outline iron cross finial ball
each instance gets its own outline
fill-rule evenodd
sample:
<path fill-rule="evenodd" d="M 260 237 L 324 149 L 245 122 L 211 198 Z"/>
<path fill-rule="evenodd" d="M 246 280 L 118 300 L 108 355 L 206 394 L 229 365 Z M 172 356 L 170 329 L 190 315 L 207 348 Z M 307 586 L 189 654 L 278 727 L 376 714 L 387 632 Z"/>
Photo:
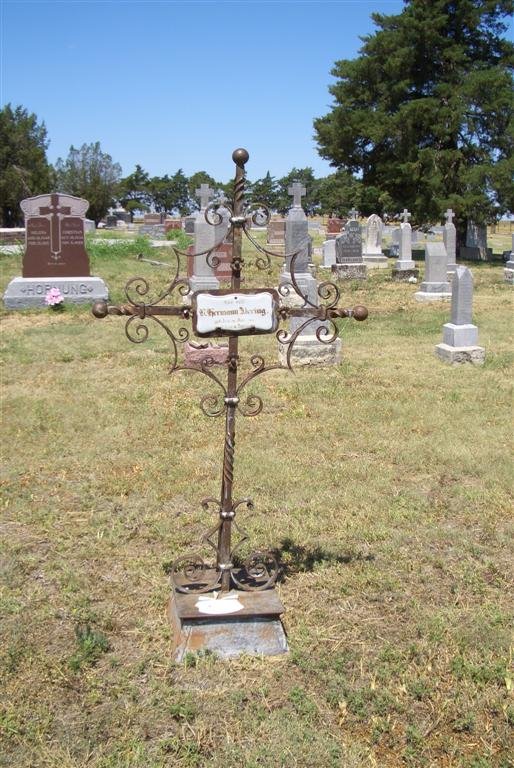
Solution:
<path fill-rule="evenodd" d="M 356 305 L 353 310 L 353 318 L 358 321 L 364 321 L 368 316 L 368 310 L 365 306 L 361 305 Z"/>
<path fill-rule="evenodd" d="M 106 300 L 99 300 L 93 303 L 92 309 L 92 313 L 96 318 L 101 319 L 105 318 L 108 313 L 108 306 Z"/>
<path fill-rule="evenodd" d="M 243 148 L 237 148 L 232 154 L 232 158 L 235 164 L 239 167 L 243 167 L 247 162 L 249 158 L 249 154 L 247 150 Z"/>

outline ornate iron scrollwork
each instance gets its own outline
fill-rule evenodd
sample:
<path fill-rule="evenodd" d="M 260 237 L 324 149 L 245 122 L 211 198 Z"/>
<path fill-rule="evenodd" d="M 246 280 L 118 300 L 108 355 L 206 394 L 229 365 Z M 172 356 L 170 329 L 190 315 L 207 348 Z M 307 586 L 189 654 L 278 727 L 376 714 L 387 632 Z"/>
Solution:
<path fill-rule="evenodd" d="M 283 303 L 276 310 L 280 323 L 295 315 L 302 320 L 293 333 L 280 326 L 274 333 L 278 343 L 286 347 L 286 363 L 266 363 L 263 355 L 255 354 L 250 357 L 246 372 L 238 379 L 240 364 L 237 333 L 230 334 L 227 361 L 223 364 L 227 371 L 227 385 L 213 370 L 216 361 L 209 356 L 198 365 L 179 364 L 179 346 L 189 340 L 191 332 L 186 326 L 171 327 L 160 318 L 171 317 L 183 321 L 190 320 L 192 311 L 188 303 L 189 281 L 180 276 L 181 260 L 204 256 L 208 264 L 213 268 L 219 265 L 218 251 L 221 241 L 207 250 L 190 254 L 173 247 L 175 263 L 169 265 L 173 275 L 165 290 L 152 301 L 145 301 L 150 294 L 150 285 L 144 277 L 134 277 L 125 286 L 127 304 L 112 307 L 105 302 L 96 302 L 92 313 L 99 318 L 108 314 L 127 316 L 125 331 L 130 341 L 140 344 L 149 338 L 149 321 L 155 323 L 166 333 L 171 349 L 170 374 L 185 370 L 201 373 L 217 386 L 217 392 L 202 394 L 200 404 L 203 412 L 210 417 L 226 416 L 221 495 L 220 499 L 207 498 L 202 504 L 206 509 L 211 503 L 216 505 L 219 522 L 204 535 L 202 541 L 216 551 L 216 563 L 208 564 L 199 553 L 180 557 L 172 564 L 171 579 L 176 591 L 188 593 L 208 592 L 219 587 L 225 592 L 233 586 L 244 591 L 263 590 L 272 586 L 277 579 L 279 568 L 275 556 L 266 550 L 250 553 L 241 564 L 237 552 L 248 538 L 248 533 L 235 522 L 236 509 L 244 503 L 250 511 L 254 506 L 248 498 L 233 503 L 232 496 L 235 444 L 235 411 L 244 416 L 256 416 L 263 410 L 263 402 L 260 396 L 245 390 L 258 375 L 278 369 L 292 369 L 291 358 L 296 340 L 311 323 L 318 322 L 315 334 L 320 343 L 331 344 L 339 334 L 334 319 L 346 317 L 364 320 L 368 311 L 363 307 L 348 309 L 339 308 L 340 290 L 334 283 L 327 281 L 317 286 L 317 301 L 313 301 L 301 289 L 296 277 L 295 266 L 300 252 L 288 254 L 291 284 L 279 287 L 279 294 L 285 299 L 292 291 L 301 299 L 301 308 L 294 309 Z M 270 212 L 264 204 L 256 203 L 246 204 L 244 200 L 245 166 L 249 156 L 245 149 L 237 149 L 232 155 L 236 168 L 233 201 L 224 200 L 209 204 L 204 211 L 205 221 L 214 228 L 228 222 L 223 239 L 232 242 L 231 273 L 231 290 L 236 293 L 240 290 L 241 274 L 244 264 L 242 256 L 242 235 L 253 245 L 256 255 L 253 262 L 257 269 L 270 271 L 274 259 L 284 260 L 284 255 L 265 248 L 251 234 L 249 223 L 264 225 L 270 221 Z M 169 306 L 165 302 L 177 293 L 182 303 Z M 233 530 L 240 536 L 235 547 L 231 539 Z"/>

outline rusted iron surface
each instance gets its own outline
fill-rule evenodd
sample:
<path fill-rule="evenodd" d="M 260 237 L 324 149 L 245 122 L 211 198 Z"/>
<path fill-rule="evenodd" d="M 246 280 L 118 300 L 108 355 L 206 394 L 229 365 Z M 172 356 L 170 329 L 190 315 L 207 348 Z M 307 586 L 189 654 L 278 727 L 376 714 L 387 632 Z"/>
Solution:
<path fill-rule="evenodd" d="M 285 363 L 267 363 L 261 355 L 252 354 L 246 367 L 239 354 L 239 332 L 225 333 L 228 338 L 228 349 L 223 366 L 226 370 L 226 384 L 221 375 L 219 360 L 207 352 L 200 363 L 186 360 L 179 365 L 179 348 L 191 339 L 191 329 L 181 323 L 192 320 L 196 328 L 195 306 L 190 306 L 191 299 L 187 277 L 181 277 L 181 259 L 191 264 L 192 258 L 204 255 L 207 262 L 214 270 L 219 265 L 221 241 L 205 252 L 194 253 L 173 248 L 177 264 L 170 266 L 172 277 L 166 289 L 151 301 L 149 283 L 142 277 L 131 278 L 125 287 L 126 302 L 118 307 L 97 301 L 93 307 L 93 314 L 100 319 L 108 314 L 126 316 L 125 334 L 134 343 L 143 343 L 156 325 L 167 334 L 171 353 L 170 373 L 185 370 L 200 372 L 217 388 L 201 398 L 200 405 L 205 414 L 212 417 L 225 416 L 225 424 L 221 490 L 219 498 L 207 498 L 201 505 L 207 510 L 212 503 L 217 511 L 217 523 L 204 535 L 202 542 L 215 551 L 215 563 L 206 562 L 200 553 L 180 557 L 172 564 L 171 575 L 172 583 L 177 593 L 197 595 L 219 588 L 225 594 L 233 587 L 246 592 L 261 592 L 273 587 L 280 569 L 273 554 L 266 551 L 252 552 L 241 563 L 236 555 L 249 536 L 235 520 L 237 508 L 243 505 L 250 511 L 254 507 L 250 499 L 233 500 L 236 413 L 249 417 L 259 414 L 263 407 L 261 398 L 246 388 L 257 377 L 270 370 L 291 369 L 291 355 L 296 339 L 314 322 L 316 340 L 327 345 L 339 337 L 335 319 L 352 317 L 360 322 L 367 317 L 367 309 L 360 305 L 348 310 L 339 306 L 341 295 L 337 285 L 327 281 L 318 285 L 318 298 L 314 303 L 302 290 L 296 279 L 295 265 L 299 252 L 290 254 L 290 283 L 278 289 L 278 300 L 273 304 L 276 318 L 269 331 L 286 350 Z M 249 155 L 245 149 L 236 149 L 232 155 L 236 168 L 233 200 L 209 203 L 205 211 L 206 222 L 214 226 L 221 224 L 223 217 L 219 211 L 223 208 L 230 212 L 228 233 L 224 233 L 223 240 L 231 245 L 231 270 L 230 293 L 240 293 L 243 267 L 242 240 L 243 234 L 254 246 L 253 266 L 269 272 L 274 258 L 284 259 L 284 254 L 263 247 L 251 235 L 251 223 L 264 227 L 270 220 L 270 212 L 263 204 L 245 204 L 245 168 Z M 293 316 L 303 319 L 291 333 L 279 325 Z M 292 290 L 300 298 L 302 307 L 288 307 L 286 300 Z M 179 327 L 170 327 L 159 316 L 179 318 Z M 174 298 L 179 301 L 173 305 L 167 305 L 162 302 Z M 222 296 L 226 291 L 209 291 Z"/>

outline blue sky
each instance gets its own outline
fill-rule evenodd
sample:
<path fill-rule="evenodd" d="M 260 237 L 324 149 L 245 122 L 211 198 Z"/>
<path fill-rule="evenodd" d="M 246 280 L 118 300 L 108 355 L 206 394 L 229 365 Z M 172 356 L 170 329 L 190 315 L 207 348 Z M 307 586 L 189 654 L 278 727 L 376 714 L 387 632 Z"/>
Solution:
<path fill-rule="evenodd" d="M 204 169 L 221 182 L 233 177 L 232 149 L 244 145 L 251 154 L 247 172 L 253 180 L 269 171 L 278 178 L 294 167 L 311 166 L 318 177 L 332 172 L 329 164 L 318 156 L 313 136 L 312 120 L 330 110 L 330 70 L 335 60 L 355 57 L 361 44 L 359 37 L 374 30 L 370 15 L 374 11 L 397 14 L 403 7 L 403 0 L 278 0 L 172 1 L 51 1 L 1 0 L 0 103 L 20 104 L 46 122 L 50 143 L 48 154 L 50 162 L 67 155 L 69 147 L 100 140 L 103 151 L 110 153 L 128 175 L 137 162 L 152 175 L 172 174 L 180 167 L 188 175 Z"/>

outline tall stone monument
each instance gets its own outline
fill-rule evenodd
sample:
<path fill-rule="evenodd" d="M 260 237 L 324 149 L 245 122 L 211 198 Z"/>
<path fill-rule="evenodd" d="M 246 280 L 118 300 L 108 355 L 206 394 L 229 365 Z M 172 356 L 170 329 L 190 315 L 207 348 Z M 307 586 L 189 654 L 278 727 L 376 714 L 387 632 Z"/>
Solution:
<path fill-rule="evenodd" d="M 392 279 L 397 282 L 408 281 L 414 278 L 418 278 L 419 272 L 412 258 L 412 229 L 408 219 L 412 216 L 405 207 L 402 213 L 402 222 L 399 229 L 398 258 L 394 265 L 392 272 Z"/>
<path fill-rule="evenodd" d="M 189 258 L 189 267 L 188 274 L 191 293 L 201 290 L 214 290 L 219 288 L 219 282 L 215 275 L 213 267 L 207 262 L 206 251 L 213 248 L 216 244 L 216 227 L 208 223 L 205 218 L 205 211 L 214 194 L 214 190 L 203 182 L 195 192 L 200 201 L 200 209 L 194 216 L 194 243 L 189 253 L 198 254 Z"/>
<path fill-rule="evenodd" d="M 448 262 L 447 267 L 448 274 L 454 274 L 456 267 L 456 229 L 453 223 L 453 218 L 455 215 L 452 209 L 448 208 L 445 213 L 446 222 L 443 229 L 443 241 L 446 249 Z"/>
<path fill-rule="evenodd" d="M 372 214 L 368 219 L 366 223 L 363 261 L 371 268 L 387 268 L 388 261 L 382 250 L 382 241 L 384 226 L 382 219 L 376 214 Z"/>
<path fill-rule="evenodd" d="M 452 282 L 451 307 L 451 321 L 443 326 L 443 342 L 435 346 L 435 350 L 440 359 L 451 364 L 459 364 L 467 362 L 480 365 L 484 363 L 486 350 L 478 345 L 478 328 L 472 322 L 473 284 L 472 274 L 468 268 L 460 266 L 455 269 Z"/>
<path fill-rule="evenodd" d="M 414 294 L 417 301 L 435 301 L 446 300 L 451 297 L 450 286 L 447 277 L 447 257 L 446 250 L 442 242 L 434 241 L 427 241 L 425 245 L 425 278 L 420 286 L 420 290 Z"/>
<path fill-rule="evenodd" d="M 306 193 L 305 187 L 300 182 L 294 182 L 287 191 L 293 198 L 293 204 L 286 217 L 285 242 L 285 268 L 280 277 L 279 291 L 282 303 L 289 307 L 317 307 L 319 303 L 317 283 L 309 268 L 311 248 L 311 239 L 308 233 L 308 221 L 301 205 L 301 199 Z M 292 359 L 296 365 L 330 365 L 340 361 L 341 340 L 337 339 L 333 344 L 323 344 L 316 335 L 317 332 L 323 333 L 324 325 L 321 321 L 313 321 L 301 332 L 296 341 L 292 353 Z M 291 318 L 289 332 L 294 333 L 308 319 L 300 314 Z M 303 296 L 307 297 L 307 304 L 296 292 L 291 281 L 291 269 L 294 269 L 294 278 Z M 278 344 L 279 359 L 285 365 L 287 350 L 283 344 Z M 293 254 L 297 254 L 294 258 L 293 264 Z"/>
<path fill-rule="evenodd" d="M 349 212 L 349 218 L 341 235 L 336 238 L 336 262 L 331 268 L 332 272 L 336 278 L 340 280 L 357 279 L 367 279 L 367 266 L 363 263 L 362 246 L 362 237 L 361 228 L 357 218 L 358 213 L 355 209 Z"/>
<path fill-rule="evenodd" d="M 108 290 L 103 280 L 90 275 L 89 260 L 85 247 L 85 214 L 89 207 L 87 200 L 60 193 L 52 193 L 25 199 L 20 204 L 25 216 L 26 243 L 23 259 L 22 276 L 11 280 L 4 295 L 4 305 L 11 309 L 21 309 L 45 306 L 45 296 L 53 288 L 57 288 L 68 303 L 86 303 L 108 298 Z"/>

